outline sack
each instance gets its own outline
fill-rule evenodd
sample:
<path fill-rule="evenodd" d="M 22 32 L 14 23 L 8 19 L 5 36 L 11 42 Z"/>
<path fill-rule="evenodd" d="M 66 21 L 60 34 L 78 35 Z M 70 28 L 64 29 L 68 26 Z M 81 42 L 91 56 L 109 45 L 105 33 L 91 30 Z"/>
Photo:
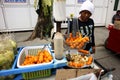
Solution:
<path fill-rule="evenodd" d="M 14 36 L 11 34 L 3 34 L 1 35 L 0 36 L 0 70 L 4 69 L 8 69 L 11 68 L 12 63 L 14 59 L 14 55 L 17 54 L 17 45 L 15 41 L 14 40 Z"/>

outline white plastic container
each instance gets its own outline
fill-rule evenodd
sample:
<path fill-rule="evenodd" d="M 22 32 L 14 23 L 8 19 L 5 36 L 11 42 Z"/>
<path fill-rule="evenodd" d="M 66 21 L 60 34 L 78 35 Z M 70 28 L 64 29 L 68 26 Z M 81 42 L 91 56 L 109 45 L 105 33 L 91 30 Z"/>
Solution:
<path fill-rule="evenodd" d="M 63 52 L 63 35 L 59 32 L 57 32 L 54 37 L 54 48 L 55 58 L 59 60 L 63 59 L 63 55 L 64 57 Z"/>
<path fill-rule="evenodd" d="M 23 62 L 27 54 L 28 55 L 36 55 L 39 49 L 40 50 L 45 46 L 43 45 L 39 46 L 28 46 L 23 48 L 20 53 L 18 57 L 17 66 L 19 68 L 32 67 L 39 66 L 48 65 L 53 63 L 53 59 L 51 62 L 46 63 L 34 64 L 23 66 L 21 65 Z M 46 50 L 52 55 L 47 45 L 45 48 L 45 50 Z"/>

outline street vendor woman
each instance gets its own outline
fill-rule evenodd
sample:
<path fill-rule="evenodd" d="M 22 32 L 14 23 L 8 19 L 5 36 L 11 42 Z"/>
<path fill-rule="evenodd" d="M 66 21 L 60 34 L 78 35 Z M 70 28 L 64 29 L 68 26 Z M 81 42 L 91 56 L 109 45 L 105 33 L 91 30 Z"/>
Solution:
<path fill-rule="evenodd" d="M 77 31 L 81 31 L 80 32 L 84 38 L 84 36 L 88 36 L 90 40 L 86 45 L 84 49 L 87 50 L 93 49 L 91 50 L 93 54 L 94 52 L 95 54 L 95 45 L 94 30 L 94 23 L 93 19 L 90 18 L 94 11 L 94 6 L 91 1 L 87 0 L 82 4 L 82 5 L 80 9 L 79 14 L 80 16 L 77 18 L 73 18 L 73 19 L 72 23 L 73 21 L 72 25 L 73 24 L 72 28 L 72 32 L 74 35 Z"/>

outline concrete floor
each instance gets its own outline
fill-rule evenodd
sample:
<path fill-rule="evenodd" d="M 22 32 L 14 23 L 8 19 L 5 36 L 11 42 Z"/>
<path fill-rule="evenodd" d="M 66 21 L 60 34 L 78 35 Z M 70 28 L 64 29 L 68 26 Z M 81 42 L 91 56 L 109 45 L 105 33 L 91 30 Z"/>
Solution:
<path fill-rule="evenodd" d="M 116 53 L 113 53 L 110 51 L 104 48 L 106 47 L 103 46 L 106 39 L 109 35 L 109 31 L 104 27 L 96 27 L 95 30 L 95 36 L 96 48 L 95 59 L 106 68 L 114 68 L 112 67 L 116 68 L 116 70 L 112 72 L 113 76 L 113 80 L 120 80 L 119 71 L 120 73 L 120 57 L 118 56 L 113 55 Z M 26 39 L 30 36 L 31 32 L 31 31 L 29 32 L 18 32 L 14 33 L 15 37 L 15 38 L 17 42 L 18 47 L 25 46 L 30 46 L 43 44 L 50 43 L 51 39 L 48 39 L 48 41 L 44 40 L 40 40 L 39 38 L 34 39 L 36 40 L 31 41 L 21 42 L 21 41 Z M 64 29 L 63 32 L 64 34 Z"/>

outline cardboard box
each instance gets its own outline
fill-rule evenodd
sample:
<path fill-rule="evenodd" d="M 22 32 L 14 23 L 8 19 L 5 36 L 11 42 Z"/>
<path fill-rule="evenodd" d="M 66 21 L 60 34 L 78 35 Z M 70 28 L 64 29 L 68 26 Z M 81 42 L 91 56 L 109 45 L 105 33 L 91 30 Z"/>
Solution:
<path fill-rule="evenodd" d="M 56 73 L 56 75 L 55 80 L 66 80 L 71 78 L 75 78 L 76 76 L 76 69 L 58 69 Z"/>
<path fill-rule="evenodd" d="M 91 73 L 96 73 L 94 74 L 98 77 L 101 70 L 99 69 L 58 69 L 56 73 L 56 75 L 55 80 L 65 80 L 78 77 L 84 75 Z"/>

